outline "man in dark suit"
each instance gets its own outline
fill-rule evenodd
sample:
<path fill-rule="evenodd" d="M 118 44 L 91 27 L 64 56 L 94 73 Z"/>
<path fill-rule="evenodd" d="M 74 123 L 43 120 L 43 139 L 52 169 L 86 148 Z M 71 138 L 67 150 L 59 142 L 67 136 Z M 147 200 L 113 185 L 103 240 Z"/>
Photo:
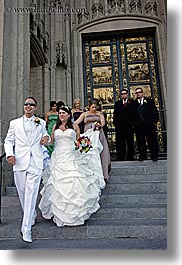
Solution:
<path fill-rule="evenodd" d="M 134 111 L 133 104 L 133 100 L 129 98 L 128 97 L 128 90 L 126 89 L 122 89 L 121 92 L 121 99 L 115 102 L 114 108 L 114 112 L 113 121 L 115 127 L 116 133 L 116 142 L 117 158 L 119 161 L 128 160 L 132 161 L 133 160 L 134 150 L 134 138 L 133 119 Z"/>
<path fill-rule="evenodd" d="M 157 132 L 156 134 L 157 127 L 157 123 L 159 120 L 159 115 L 153 99 L 146 98 L 141 87 L 137 87 L 135 91 L 137 99 L 134 101 L 135 109 L 135 118 L 134 120 L 136 137 L 139 154 L 140 154 L 139 161 L 143 161 L 143 160 L 147 159 L 147 149 L 146 140 L 150 151 L 152 161 L 157 161 L 158 157 L 158 149 Z"/>

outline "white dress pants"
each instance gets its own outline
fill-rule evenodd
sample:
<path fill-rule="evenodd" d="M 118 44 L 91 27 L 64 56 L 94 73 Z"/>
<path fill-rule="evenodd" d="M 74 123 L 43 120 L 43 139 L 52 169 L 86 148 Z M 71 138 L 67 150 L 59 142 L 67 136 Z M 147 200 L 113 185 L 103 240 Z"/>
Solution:
<path fill-rule="evenodd" d="M 32 155 L 30 158 L 30 162 L 28 168 L 24 171 L 15 171 L 14 174 L 14 178 L 20 201 L 23 212 L 23 219 L 22 224 L 21 231 L 30 230 L 31 230 L 31 227 L 33 218 L 35 211 L 36 204 L 39 188 L 40 183 L 42 174 L 42 170 L 36 167 Z"/>

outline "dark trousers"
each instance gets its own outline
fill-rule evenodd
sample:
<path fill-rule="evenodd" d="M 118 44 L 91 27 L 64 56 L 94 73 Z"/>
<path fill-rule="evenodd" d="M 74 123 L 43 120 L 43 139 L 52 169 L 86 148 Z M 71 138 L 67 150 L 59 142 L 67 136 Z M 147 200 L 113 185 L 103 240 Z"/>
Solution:
<path fill-rule="evenodd" d="M 157 138 L 156 127 L 155 126 L 151 127 L 149 127 L 145 124 L 141 124 L 140 127 L 135 128 L 137 144 L 139 153 L 141 159 L 146 159 L 147 157 L 147 145 L 148 143 L 148 147 L 151 155 L 151 159 L 155 159 L 158 158 L 158 143 Z M 147 142 L 147 144 L 145 143 Z"/>
<path fill-rule="evenodd" d="M 130 161 L 133 160 L 134 150 L 134 134 L 133 129 L 129 128 L 121 128 L 119 129 L 120 130 L 116 129 L 116 143 L 117 159 L 121 161 L 128 160 Z"/>

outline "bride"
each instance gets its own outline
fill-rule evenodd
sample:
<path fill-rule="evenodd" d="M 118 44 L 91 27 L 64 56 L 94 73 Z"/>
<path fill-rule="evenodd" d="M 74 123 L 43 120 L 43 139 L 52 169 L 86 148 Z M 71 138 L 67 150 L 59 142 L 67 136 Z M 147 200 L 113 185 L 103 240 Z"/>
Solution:
<path fill-rule="evenodd" d="M 41 191 L 42 196 L 39 205 L 43 217 L 47 219 L 53 219 L 57 226 L 72 226 L 81 225 L 95 212 L 100 208 L 99 202 L 101 191 L 105 186 L 104 177 L 102 172 L 102 168 L 100 160 L 100 152 L 99 148 L 102 149 L 99 139 L 99 132 L 96 132 L 93 145 L 98 147 L 92 147 L 88 153 L 82 153 L 78 150 L 75 150 L 75 146 L 74 141 L 79 138 L 80 134 L 79 125 L 71 123 L 71 109 L 67 106 L 62 106 L 59 111 L 58 115 L 59 119 L 53 128 L 50 144 L 54 143 L 55 148 L 43 174 L 43 187 Z"/>

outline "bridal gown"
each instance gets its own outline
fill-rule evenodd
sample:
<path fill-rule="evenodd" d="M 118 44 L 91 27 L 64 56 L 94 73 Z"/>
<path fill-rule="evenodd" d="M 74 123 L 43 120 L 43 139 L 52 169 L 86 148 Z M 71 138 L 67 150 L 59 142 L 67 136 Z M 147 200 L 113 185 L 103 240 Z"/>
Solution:
<path fill-rule="evenodd" d="M 100 143 L 98 131 L 93 138 L 94 146 L 88 153 L 82 153 L 78 150 L 75 150 L 74 142 L 76 139 L 76 132 L 70 128 L 63 131 L 60 129 L 55 130 L 54 134 L 55 140 L 55 146 L 50 160 L 43 174 L 43 187 L 41 191 L 42 196 L 39 205 L 43 217 L 50 220 L 52 217 L 57 226 L 72 226 L 81 225 L 95 212 L 100 208 L 99 201 L 101 193 L 101 189 L 105 188 L 105 183 L 100 160 L 100 149 L 102 149 L 102 145 Z"/>

